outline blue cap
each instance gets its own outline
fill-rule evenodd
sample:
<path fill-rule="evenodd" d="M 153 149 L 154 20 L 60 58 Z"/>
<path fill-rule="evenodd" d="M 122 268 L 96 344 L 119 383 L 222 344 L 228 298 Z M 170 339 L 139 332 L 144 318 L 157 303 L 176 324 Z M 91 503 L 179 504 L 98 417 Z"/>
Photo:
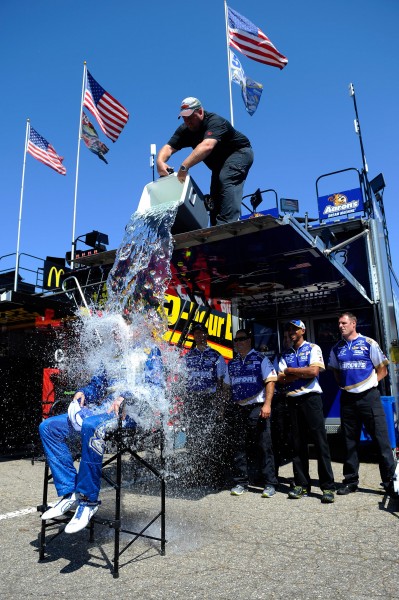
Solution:
<path fill-rule="evenodd" d="M 293 319 L 291 320 L 290 320 L 289 324 L 291 324 L 298 328 L 302 328 L 302 329 L 306 330 L 306 328 L 302 320 L 298 319 Z"/>

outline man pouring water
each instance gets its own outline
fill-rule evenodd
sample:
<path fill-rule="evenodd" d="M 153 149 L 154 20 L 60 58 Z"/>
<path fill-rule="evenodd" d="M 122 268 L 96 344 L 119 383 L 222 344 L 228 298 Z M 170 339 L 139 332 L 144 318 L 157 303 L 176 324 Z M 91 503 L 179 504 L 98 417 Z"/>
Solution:
<path fill-rule="evenodd" d="M 166 145 L 160 149 L 157 159 L 157 168 L 159 176 L 166 176 L 172 171 L 167 162 L 173 154 L 182 149 L 191 147 L 193 151 L 184 159 L 179 168 L 177 175 L 180 182 L 184 183 L 190 168 L 201 162 L 205 163 L 212 172 L 210 191 L 210 219 L 211 225 L 219 225 L 239 220 L 241 215 L 241 206 L 244 184 L 253 161 L 254 156 L 249 139 L 243 134 L 234 128 L 229 121 L 218 115 L 204 110 L 200 100 L 193 97 L 187 97 L 181 103 L 179 117 L 183 118 L 184 122 L 174 133 Z"/>

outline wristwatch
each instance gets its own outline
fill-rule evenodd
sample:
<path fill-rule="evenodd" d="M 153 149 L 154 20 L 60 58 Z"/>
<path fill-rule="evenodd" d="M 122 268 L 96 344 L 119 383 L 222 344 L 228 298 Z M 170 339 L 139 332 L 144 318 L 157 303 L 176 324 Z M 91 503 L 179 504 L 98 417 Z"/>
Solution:
<path fill-rule="evenodd" d="M 181 165 L 179 170 L 183 172 L 188 172 L 189 169 L 186 166 L 182 165 Z"/>

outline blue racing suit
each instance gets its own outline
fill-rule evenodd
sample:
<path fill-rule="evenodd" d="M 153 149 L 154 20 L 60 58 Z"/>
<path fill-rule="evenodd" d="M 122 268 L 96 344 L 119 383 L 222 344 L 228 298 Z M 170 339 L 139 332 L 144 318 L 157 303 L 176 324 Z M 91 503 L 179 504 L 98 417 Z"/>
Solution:
<path fill-rule="evenodd" d="M 123 375 L 126 365 L 123 360 L 117 357 L 108 370 L 104 369 L 95 375 L 87 385 L 79 390 L 85 394 L 85 406 L 81 412 L 82 427 L 80 432 L 76 431 L 67 413 L 51 417 L 40 424 L 39 431 L 46 456 L 52 474 L 55 487 L 59 496 L 75 492 L 84 495 L 89 502 L 97 502 L 101 484 L 101 471 L 105 444 L 104 439 L 106 431 L 117 428 L 118 420 L 113 411 L 110 415 L 106 411 L 117 397 L 122 396 L 128 403 L 132 398 L 132 393 L 126 388 L 127 382 Z M 148 353 L 144 365 L 144 383 L 159 385 L 163 383 L 160 351 L 154 346 Z M 76 442 L 81 439 L 81 458 L 79 472 L 75 469 L 73 456 L 71 452 L 71 443 Z M 128 415 L 124 421 L 124 426 L 134 428 L 137 424 Z"/>

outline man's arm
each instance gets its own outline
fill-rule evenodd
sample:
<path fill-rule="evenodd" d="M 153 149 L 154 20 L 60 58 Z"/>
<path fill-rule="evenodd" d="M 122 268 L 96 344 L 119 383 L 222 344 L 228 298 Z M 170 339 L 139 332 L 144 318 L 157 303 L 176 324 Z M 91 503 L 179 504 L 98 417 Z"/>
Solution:
<path fill-rule="evenodd" d="M 275 381 L 265 381 L 265 400 L 263 405 L 261 406 L 260 413 L 261 418 L 269 418 L 271 414 L 271 405 L 274 393 L 275 387 Z"/>
<path fill-rule="evenodd" d="M 386 365 L 379 365 L 376 369 L 377 377 L 377 381 L 379 382 L 384 378 L 386 377 L 388 372 L 387 367 Z"/>
<path fill-rule="evenodd" d="M 165 144 L 161 149 L 158 154 L 156 162 L 157 170 L 160 177 L 169 175 L 168 168 L 170 168 L 167 162 L 169 159 L 177 150 L 168 144 Z"/>
<path fill-rule="evenodd" d="M 299 379 L 312 379 L 319 376 L 320 367 L 313 365 L 305 367 L 287 367 L 284 371 L 284 376 L 290 376 L 291 380 L 294 376 L 294 380 Z"/>
<path fill-rule="evenodd" d="M 121 403 L 122 404 L 124 401 L 125 400 L 123 396 L 118 396 L 113 402 L 109 409 L 108 408 L 107 414 L 111 414 L 113 412 L 116 417 L 119 417 Z M 125 418 L 126 414 L 124 412 L 123 414 L 123 418 Z"/>
<path fill-rule="evenodd" d="M 180 182 L 183 184 L 186 178 L 188 169 L 204 160 L 209 156 L 216 145 L 218 143 L 216 139 L 206 139 L 196 146 L 189 156 L 184 160 L 182 164 L 187 170 L 183 171 L 179 169 L 177 177 Z"/>

